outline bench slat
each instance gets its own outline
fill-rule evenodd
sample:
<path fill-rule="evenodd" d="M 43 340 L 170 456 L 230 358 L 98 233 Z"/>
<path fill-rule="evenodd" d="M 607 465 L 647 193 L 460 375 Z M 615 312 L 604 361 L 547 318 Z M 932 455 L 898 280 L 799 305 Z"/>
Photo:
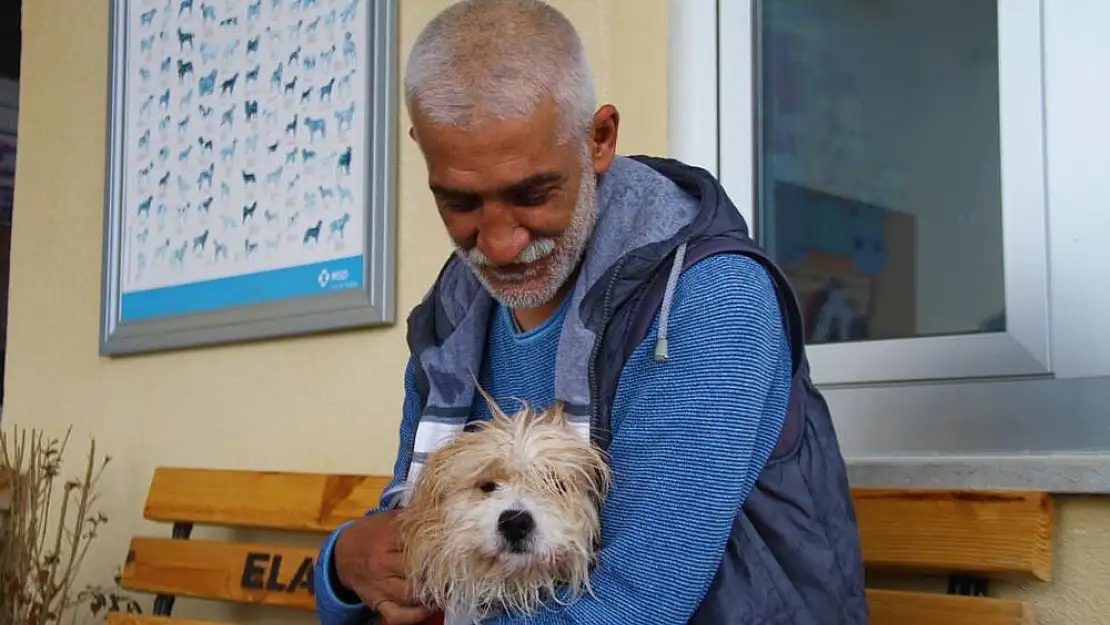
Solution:
<path fill-rule="evenodd" d="M 313 473 L 248 471 L 180 468 L 156 468 L 144 509 L 145 519 L 166 522 L 184 521 L 224 527 L 247 527 L 295 531 L 326 532 L 376 506 L 380 495 L 388 483 L 389 476 L 337 475 Z"/>
<path fill-rule="evenodd" d="M 131 542 L 120 585 L 128 590 L 243 603 L 268 605 L 310 610 L 314 609 L 313 567 L 319 548 L 311 548 L 202 540 L 176 540 L 163 538 L 135 537 Z"/>
<path fill-rule="evenodd" d="M 1031 575 L 1050 582 L 1053 549 L 1054 513 L 1052 498 L 1048 493 L 1015 491 L 966 491 L 911 489 L 853 489 L 853 497 L 858 517 L 865 564 L 871 570 L 898 570 L 924 572 L 976 572 L 994 575 Z"/>
<path fill-rule="evenodd" d="M 871 625 L 935 625 L 940 622 L 946 625 L 1035 625 L 1037 621 L 1030 606 L 1022 602 L 986 597 L 974 597 L 942 594 L 868 589 L 867 593 Z"/>
<path fill-rule="evenodd" d="M 107 621 L 108 625 L 234 625 L 229 623 L 205 621 L 166 617 L 147 615 L 140 615 L 120 613 L 109 613 Z"/>

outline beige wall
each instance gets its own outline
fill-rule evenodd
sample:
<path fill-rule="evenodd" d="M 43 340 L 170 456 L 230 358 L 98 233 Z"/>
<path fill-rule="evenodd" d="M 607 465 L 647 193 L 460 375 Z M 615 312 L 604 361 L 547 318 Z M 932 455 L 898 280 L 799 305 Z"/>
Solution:
<path fill-rule="evenodd" d="M 12 263 L 6 424 L 38 425 L 58 434 L 72 424 L 77 453 L 91 434 L 114 459 L 103 487 L 103 507 L 112 520 L 89 555 L 86 572 L 102 583 L 124 556 L 128 535 L 149 528 L 140 520 L 143 498 L 153 466 L 172 465 L 366 472 L 388 472 L 394 455 L 404 348 L 402 323 L 392 328 L 107 361 L 97 356 L 104 156 L 108 18 L 104 2 L 35 0 L 24 3 L 24 54 L 21 91 L 20 144 Z M 667 0 L 562 0 L 555 2 L 578 24 L 590 52 L 603 100 L 617 104 L 623 115 L 621 152 L 666 153 Z M 1105 589 L 1110 577 L 1110 506 L 1089 500 L 1065 502 L 1061 522 L 1062 557 L 1055 586 L 1005 589 L 1006 594 L 1025 595 L 1044 607 L 1049 624 L 1110 623 Z M 399 312 L 402 318 L 423 293 L 448 248 L 425 188 L 423 164 L 417 151 L 405 138 L 400 149 Z M 422 24 L 448 1 L 444 0 L 402 0 L 402 49 L 407 51 Z M 220 614 L 215 608 L 179 601 L 179 609 L 202 617 Z"/>

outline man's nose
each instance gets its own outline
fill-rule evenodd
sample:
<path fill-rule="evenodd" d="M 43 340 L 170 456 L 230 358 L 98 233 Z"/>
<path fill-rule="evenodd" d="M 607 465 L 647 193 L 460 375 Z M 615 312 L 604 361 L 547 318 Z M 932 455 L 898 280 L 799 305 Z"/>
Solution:
<path fill-rule="evenodd" d="M 531 238 L 527 229 L 517 225 L 505 225 L 488 228 L 483 228 L 478 237 L 477 245 L 479 250 L 495 265 L 505 265 L 513 263 L 528 245 Z"/>

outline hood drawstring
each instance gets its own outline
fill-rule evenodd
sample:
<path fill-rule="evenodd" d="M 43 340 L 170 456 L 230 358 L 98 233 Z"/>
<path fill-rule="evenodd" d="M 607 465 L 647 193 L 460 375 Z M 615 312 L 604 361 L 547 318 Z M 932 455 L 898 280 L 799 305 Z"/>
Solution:
<path fill-rule="evenodd" d="M 687 245 L 684 241 L 676 250 L 675 257 L 668 278 L 660 309 L 658 335 L 654 355 L 655 362 L 664 362 L 669 359 L 668 334 L 669 315 L 678 278 L 683 267 Z"/>

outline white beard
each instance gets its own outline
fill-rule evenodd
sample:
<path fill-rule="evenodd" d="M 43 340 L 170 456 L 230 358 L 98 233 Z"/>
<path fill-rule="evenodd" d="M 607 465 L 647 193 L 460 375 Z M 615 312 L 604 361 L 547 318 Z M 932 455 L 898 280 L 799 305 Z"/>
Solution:
<path fill-rule="evenodd" d="M 570 223 L 557 240 L 545 238 L 533 240 L 518 256 L 517 262 L 528 263 L 551 256 L 551 266 L 547 275 L 533 277 L 528 280 L 528 288 L 518 290 L 510 286 L 506 288 L 493 284 L 483 272 L 483 268 L 490 265 L 490 261 L 475 247 L 468 251 L 456 248 L 456 252 L 469 267 L 493 298 L 508 308 L 536 308 L 550 301 L 575 271 L 588 245 L 597 221 L 597 178 L 587 151 L 583 149 L 581 153 L 581 179 L 574 211 Z M 543 284 L 535 286 L 540 279 Z"/>

